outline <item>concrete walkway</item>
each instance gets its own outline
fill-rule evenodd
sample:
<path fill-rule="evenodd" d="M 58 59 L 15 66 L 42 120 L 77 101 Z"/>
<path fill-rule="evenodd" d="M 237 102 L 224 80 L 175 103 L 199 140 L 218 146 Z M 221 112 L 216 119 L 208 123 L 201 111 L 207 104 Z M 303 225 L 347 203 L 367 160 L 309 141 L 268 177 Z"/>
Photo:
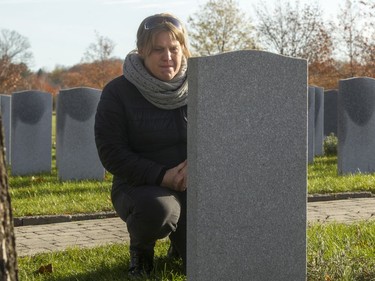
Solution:
<path fill-rule="evenodd" d="M 17 252 L 19 256 L 33 255 L 38 253 L 64 250 L 68 247 L 90 247 L 112 243 L 119 243 L 129 241 L 129 236 L 124 222 L 118 217 L 85 220 L 37 225 L 21 226 L 15 228 Z M 363 198 L 313 202 L 308 202 L 308 223 L 322 223 L 337 222 L 350 223 L 363 220 L 368 221 L 370 220 L 375 221 L 375 197 Z"/>

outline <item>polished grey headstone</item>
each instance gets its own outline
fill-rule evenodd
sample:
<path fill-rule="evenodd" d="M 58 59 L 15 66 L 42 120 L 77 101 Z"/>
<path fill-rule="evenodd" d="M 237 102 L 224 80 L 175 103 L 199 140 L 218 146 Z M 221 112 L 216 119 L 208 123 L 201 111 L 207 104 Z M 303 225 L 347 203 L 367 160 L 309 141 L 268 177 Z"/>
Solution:
<path fill-rule="evenodd" d="M 259 51 L 238 51 L 207 57 L 189 59 L 188 155 L 187 242 L 187 280 L 268 280 L 306 280 L 306 244 L 307 104 L 307 61 Z"/>
<path fill-rule="evenodd" d="M 338 171 L 340 174 L 349 173 L 371 173 L 375 172 L 375 85 L 375 79 L 364 77 L 354 78 L 339 81 L 338 110 Z"/>
<path fill-rule="evenodd" d="M 52 94 L 39 91 L 21 91 L 12 94 L 11 111 L 11 171 L 12 175 L 27 175 L 46 172 L 50 173 L 52 166 Z"/>
<path fill-rule="evenodd" d="M 5 151 L 6 161 L 8 165 L 11 165 L 10 161 L 11 147 L 10 148 L 11 142 L 11 95 L 0 95 L 0 110 L 2 118 L 2 123 L 4 131 L 4 139 Z"/>
<path fill-rule="evenodd" d="M 323 145 L 324 139 L 324 88 L 320 87 L 315 87 L 315 117 L 314 124 L 315 128 L 314 135 L 314 155 L 316 156 L 320 156 L 324 155 Z"/>
<path fill-rule="evenodd" d="M 73 88 L 71 89 L 61 90 L 57 99 L 56 122 L 56 160 L 59 180 L 79 180 L 92 179 L 103 180 L 105 171 L 99 159 L 96 148 L 94 137 L 94 121 L 97 105 L 100 99 L 101 91 L 96 89 L 88 88 Z"/>
<path fill-rule="evenodd" d="M 336 89 L 332 89 L 330 90 L 326 90 L 324 93 L 324 136 L 329 136 L 332 132 L 336 137 L 337 135 L 337 108 L 338 90 Z"/>
<path fill-rule="evenodd" d="M 308 130 L 308 163 L 312 163 L 314 162 L 315 150 L 315 143 L 314 145 L 315 139 L 315 87 L 309 85 L 308 90 L 308 126 L 307 124 Z"/>

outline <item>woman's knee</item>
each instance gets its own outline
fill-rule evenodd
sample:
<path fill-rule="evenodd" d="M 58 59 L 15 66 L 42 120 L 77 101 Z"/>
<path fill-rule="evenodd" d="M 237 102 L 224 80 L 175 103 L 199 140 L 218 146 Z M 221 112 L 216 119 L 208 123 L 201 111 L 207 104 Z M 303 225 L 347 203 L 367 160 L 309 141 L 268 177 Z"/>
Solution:
<path fill-rule="evenodd" d="M 152 228 L 153 227 L 157 229 L 160 228 L 167 227 L 171 228 L 171 231 L 174 231 L 177 225 L 181 211 L 181 207 L 177 199 L 173 196 L 161 196 L 163 197 L 150 198 L 150 197 L 141 202 L 139 202 L 135 205 L 132 216 L 137 221 L 146 223 L 148 227 Z"/>
<path fill-rule="evenodd" d="M 133 206 L 126 220 L 129 233 L 134 237 L 136 236 L 142 240 L 151 240 L 163 238 L 176 230 L 178 221 L 179 221 L 181 210 L 181 206 L 178 198 L 172 193 L 159 187 L 157 188 L 149 187 L 149 189 L 142 192 L 138 192 L 136 196 L 132 196 L 132 202 Z"/>

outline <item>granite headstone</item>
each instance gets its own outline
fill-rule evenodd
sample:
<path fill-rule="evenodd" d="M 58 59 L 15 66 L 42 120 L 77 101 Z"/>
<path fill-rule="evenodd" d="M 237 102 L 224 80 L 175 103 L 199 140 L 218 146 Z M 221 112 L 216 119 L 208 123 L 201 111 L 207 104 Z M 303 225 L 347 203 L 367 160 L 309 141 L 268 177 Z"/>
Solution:
<path fill-rule="evenodd" d="M 337 106 L 338 90 L 336 89 L 332 89 L 330 90 L 326 90 L 324 93 L 324 136 L 329 136 L 332 132 L 336 137 L 337 135 Z"/>
<path fill-rule="evenodd" d="M 307 124 L 308 130 L 308 163 L 313 163 L 314 161 L 315 151 L 314 147 L 315 147 L 314 143 L 315 137 L 315 87 L 309 85 L 308 90 L 308 126 Z"/>
<path fill-rule="evenodd" d="M 315 87 L 315 119 L 314 124 L 315 128 L 314 135 L 314 155 L 316 156 L 320 156 L 324 155 L 323 145 L 324 141 L 324 88 L 320 87 Z"/>
<path fill-rule="evenodd" d="M 371 173 L 375 172 L 375 113 L 375 79 L 366 77 L 359 77 L 339 81 L 338 110 L 338 170 L 339 174 L 352 173 Z"/>
<path fill-rule="evenodd" d="M 0 110 L 2 117 L 2 123 L 4 131 L 4 136 L 5 152 L 6 162 L 9 166 L 11 164 L 10 162 L 11 156 L 10 158 L 11 150 L 11 146 L 10 148 L 11 142 L 11 95 L 0 95 L 0 101 L 1 107 L 0 105 Z"/>
<path fill-rule="evenodd" d="M 97 152 L 94 137 L 94 121 L 97 105 L 100 99 L 101 91 L 97 89 L 81 87 L 83 88 L 76 88 L 61 90 L 57 98 L 56 127 L 56 153 L 58 176 L 60 180 L 79 180 L 92 179 L 100 180 L 104 179 L 105 170 L 100 161 Z"/>
<path fill-rule="evenodd" d="M 46 172 L 50 174 L 52 166 L 52 94 L 39 91 L 21 91 L 12 94 L 11 109 L 11 171 L 12 175 L 27 175 Z"/>
<path fill-rule="evenodd" d="M 187 280 L 247 280 L 306 280 L 306 245 L 307 103 L 307 60 L 291 58 L 261 51 L 238 51 L 207 57 L 193 58 L 189 60 L 188 156 L 187 243 Z"/>

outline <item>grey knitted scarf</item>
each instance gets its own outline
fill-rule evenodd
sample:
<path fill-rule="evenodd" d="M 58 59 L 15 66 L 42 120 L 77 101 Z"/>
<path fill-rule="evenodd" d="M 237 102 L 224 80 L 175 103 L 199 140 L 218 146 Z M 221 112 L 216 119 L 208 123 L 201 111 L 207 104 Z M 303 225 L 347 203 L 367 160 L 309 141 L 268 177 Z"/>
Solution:
<path fill-rule="evenodd" d="M 188 89 L 187 74 L 186 76 L 187 68 L 187 63 L 185 58 L 183 58 L 180 72 L 170 81 L 166 82 L 160 80 L 149 74 L 149 73 L 145 68 L 142 60 L 137 52 L 133 51 L 126 56 L 123 68 L 123 75 L 133 84 L 134 84 L 141 93 L 147 100 L 158 108 L 167 109 L 173 109 L 178 108 L 187 104 Z"/>

